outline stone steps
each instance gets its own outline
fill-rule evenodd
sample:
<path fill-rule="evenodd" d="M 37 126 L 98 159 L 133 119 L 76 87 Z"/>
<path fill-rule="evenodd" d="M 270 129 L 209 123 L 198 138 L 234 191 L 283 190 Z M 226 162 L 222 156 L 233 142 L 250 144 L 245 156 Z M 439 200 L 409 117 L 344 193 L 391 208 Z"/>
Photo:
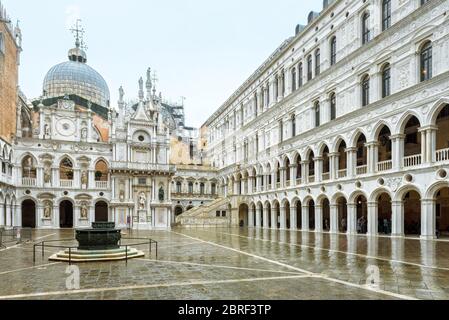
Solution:
<path fill-rule="evenodd" d="M 71 262 L 83 262 L 106 261 L 117 261 L 126 260 L 126 249 L 115 249 L 113 250 L 99 250 L 95 251 L 79 250 L 73 250 L 71 253 Z M 53 255 L 48 259 L 51 261 L 69 262 L 69 250 L 65 250 Z M 132 259 L 145 256 L 145 253 L 133 248 L 128 248 L 128 259 Z"/>

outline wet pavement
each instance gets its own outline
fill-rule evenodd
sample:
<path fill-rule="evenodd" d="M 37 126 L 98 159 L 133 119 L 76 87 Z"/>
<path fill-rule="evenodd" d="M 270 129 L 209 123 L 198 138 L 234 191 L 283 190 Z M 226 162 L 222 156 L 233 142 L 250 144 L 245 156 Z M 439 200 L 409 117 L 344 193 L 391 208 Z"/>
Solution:
<path fill-rule="evenodd" d="M 48 257 L 59 250 L 55 248 L 47 249 L 43 259 L 39 251 L 33 265 L 33 244 L 12 245 L 0 251 L 0 299 L 126 299 L 130 300 L 153 299 L 180 299 L 185 300 L 202 299 L 259 300 L 269 299 L 308 300 L 331 299 L 343 300 L 366 299 L 449 299 L 449 241 L 422 241 L 413 239 L 371 238 L 363 236 L 335 235 L 288 231 L 237 228 L 233 229 L 176 229 L 170 232 L 132 232 L 124 237 L 149 237 L 159 242 L 159 254 L 157 260 L 154 251 L 150 254 L 147 246 L 137 247 L 146 253 L 146 257 L 125 262 L 111 262 L 79 264 L 80 278 L 79 289 L 73 290 L 67 289 L 66 282 L 70 274 L 66 273 L 68 264 L 48 262 Z M 38 230 L 34 232 L 34 241 L 69 239 L 73 237 L 73 230 Z"/>

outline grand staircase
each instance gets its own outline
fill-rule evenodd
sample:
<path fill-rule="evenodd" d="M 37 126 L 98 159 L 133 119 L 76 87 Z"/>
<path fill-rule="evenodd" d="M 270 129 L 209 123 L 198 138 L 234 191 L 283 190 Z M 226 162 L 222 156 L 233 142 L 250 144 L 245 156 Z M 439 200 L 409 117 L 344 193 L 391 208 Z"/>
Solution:
<path fill-rule="evenodd" d="M 226 211 L 229 204 L 231 200 L 224 198 L 220 198 L 210 203 L 194 208 L 180 215 L 176 219 L 176 225 L 184 227 L 205 227 L 230 226 L 230 218 L 228 213 L 227 217 L 217 216 L 217 211 L 221 212 Z"/>

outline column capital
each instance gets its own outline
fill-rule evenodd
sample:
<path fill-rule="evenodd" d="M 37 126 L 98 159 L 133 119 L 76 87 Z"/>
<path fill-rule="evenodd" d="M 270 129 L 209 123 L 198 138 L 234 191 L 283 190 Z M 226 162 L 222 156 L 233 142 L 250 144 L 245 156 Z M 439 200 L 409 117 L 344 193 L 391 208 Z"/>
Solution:
<path fill-rule="evenodd" d="M 316 157 L 312 159 L 315 161 L 323 161 L 323 157 L 319 156 L 321 157 Z"/>
<path fill-rule="evenodd" d="M 349 153 L 350 152 L 357 152 L 358 149 L 355 147 L 348 147 L 350 148 L 346 148 L 345 151 L 345 152 Z"/>
<path fill-rule="evenodd" d="M 379 146 L 379 142 L 376 140 L 374 141 L 372 141 L 365 143 L 365 147 Z"/>
<path fill-rule="evenodd" d="M 439 130 L 438 126 L 432 125 L 428 125 L 426 126 L 425 126 L 418 128 L 418 132 L 429 131 L 437 131 Z"/>
<path fill-rule="evenodd" d="M 308 160 L 304 160 L 306 161 L 301 161 L 301 164 L 304 165 L 309 165 L 310 161 Z"/>
<path fill-rule="evenodd" d="M 394 141 L 395 140 L 404 140 L 406 138 L 406 134 L 398 134 L 390 136 L 390 140 Z"/>
<path fill-rule="evenodd" d="M 329 153 L 328 156 L 329 157 L 339 157 L 340 155 L 340 153 L 338 152 L 331 152 L 333 153 Z"/>

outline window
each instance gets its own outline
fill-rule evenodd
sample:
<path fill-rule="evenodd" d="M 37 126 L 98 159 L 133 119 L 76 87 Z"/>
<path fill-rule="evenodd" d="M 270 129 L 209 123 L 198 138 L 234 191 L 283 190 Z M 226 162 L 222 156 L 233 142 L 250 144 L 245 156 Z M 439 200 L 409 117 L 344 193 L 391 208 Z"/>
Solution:
<path fill-rule="evenodd" d="M 73 172 L 73 165 L 71 161 L 67 158 L 66 158 L 60 162 L 60 179 L 63 180 L 73 180 L 74 175 Z"/>
<path fill-rule="evenodd" d="M 193 182 L 189 182 L 188 186 L 188 190 L 189 194 L 193 194 L 194 190 L 192 189 L 194 189 Z"/>
<path fill-rule="evenodd" d="M 303 83 L 303 65 L 301 62 L 298 67 L 298 71 L 299 77 L 298 86 L 299 88 L 302 87 Z"/>
<path fill-rule="evenodd" d="M 285 95 L 285 75 L 284 71 L 282 71 L 281 78 L 280 77 L 281 92 L 281 96 L 284 97 Z"/>
<path fill-rule="evenodd" d="M 362 93 L 362 106 L 366 106 L 369 105 L 370 101 L 369 100 L 370 79 L 368 75 L 366 75 L 362 77 L 361 85 Z"/>
<path fill-rule="evenodd" d="M 202 183 L 200 185 L 200 194 L 203 195 L 205 194 L 205 185 L 206 184 Z"/>
<path fill-rule="evenodd" d="M 178 181 L 176 184 L 176 193 L 180 194 L 182 191 L 182 186 L 181 182 Z"/>
<path fill-rule="evenodd" d="M 262 110 L 265 106 L 265 88 L 262 88 L 261 93 L 261 104 Z"/>
<path fill-rule="evenodd" d="M 335 93 L 331 93 L 330 98 L 330 116 L 331 120 L 335 120 L 336 118 L 336 97 Z"/>
<path fill-rule="evenodd" d="M 277 101 L 279 96 L 279 79 L 276 75 L 274 82 L 274 101 Z"/>
<path fill-rule="evenodd" d="M 4 37 L 3 33 L 0 32 L 0 53 L 3 53 L 4 55 L 5 51 L 5 44 Z"/>
<path fill-rule="evenodd" d="M 384 31 L 390 27 L 391 25 L 391 0 L 383 0 L 382 3 L 382 30 Z"/>
<path fill-rule="evenodd" d="M 292 89 L 292 93 L 294 90 L 295 92 L 297 88 L 296 87 L 297 82 L 296 81 L 297 76 L 296 72 L 296 68 L 294 67 L 291 72 L 291 77 Z"/>
<path fill-rule="evenodd" d="M 320 122 L 320 106 L 319 102 L 316 102 L 314 106 L 315 118 L 315 127 L 319 127 L 321 123 Z"/>
<path fill-rule="evenodd" d="M 389 64 L 387 64 L 383 67 L 382 72 L 382 98 L 388 97 L 391 93 L 391 69 Z"/>
<path fill-rule="evenodd" d="M 307 79 L 308 81 L 312 80 L 312 64 L 313 66 L 312 59 L 312 55 L 309 55 L 307 59 Z"/>
<path fill-rule="evenodd" d="M 369 24 L 370 14 L 367 12 L 363 14 L 362 19 L 362 43 L 365 44 L 369 42 L 370 40 L 370 28 Z"/>
<path fill-rule="evenodd" d="M 294 113 L 291 118 L 291 123 L 292 129 L 291 127 L 292 137 L 294 137 L 296 136 L 296 117 Z"/>
<path fill-rule="evenodd" d="M 318 50 L 320 49 L 316 50 L 315 55 L 315 76 L 318 76 L 320 73 L 320 50 Z"/>
<path fill-rule="evenodd" d="M 190 159 L 193 159 L 194 157 L 194 146 L 193 142 L 190 142 L 189 152 L 190 154 Z"/>
<path fill-rule="evenodd" d="M 211 185 L 211 194 L 214 195 L 216 194 L 216 185 L 217 184 L 213 183 Z"/>
<path fill-rule="evenodd" d="M 108 181 L 108 177 L 109 171 L 108 166 L 104 160 L 101 160 L 97 162 L 95 168 L 95 181 L 104 181 L 102 182 Z"/>
<path fill-rule="evenodd" d="M 421 6 L 427 3 L 429 0 L 420 0 L 420 4 Z"/>
<path fill-rule="evenodd" d="M 421 82 L 424 81 L 428 80 L 432 78 L 432 45 L 430 41 L 427 41 L 422 47 L 420 53 L 420 76 Z"/>
<path fill-rule="evenodd" d="M 267 83 L 266 94 L 267 92 L 267 107 L 269 106 L 270 102 L 270 85 L 271 84 Z"/>
<path fill-rule="evenodd" d="M 31 156 L 28 156 L 24 158 L 22 162 L 22 177 L 25 178 L 31 178 L 35 179 L 37 176 L 37 172 L 34 160 L 33 159 Z M 3 169 L 3 173 L 6 173 L 6 167 L 5 163 L 3 163 L 4 165 L 2 171 Z"/>
<path fill-rule="evenodd" d="M 331 51 L 330 52 L 330 60 L 331 66 L 336 64 L 337 46 L 337 41 L 335 36 L 333 37 L 332 38 L 330 44 Z"/>

